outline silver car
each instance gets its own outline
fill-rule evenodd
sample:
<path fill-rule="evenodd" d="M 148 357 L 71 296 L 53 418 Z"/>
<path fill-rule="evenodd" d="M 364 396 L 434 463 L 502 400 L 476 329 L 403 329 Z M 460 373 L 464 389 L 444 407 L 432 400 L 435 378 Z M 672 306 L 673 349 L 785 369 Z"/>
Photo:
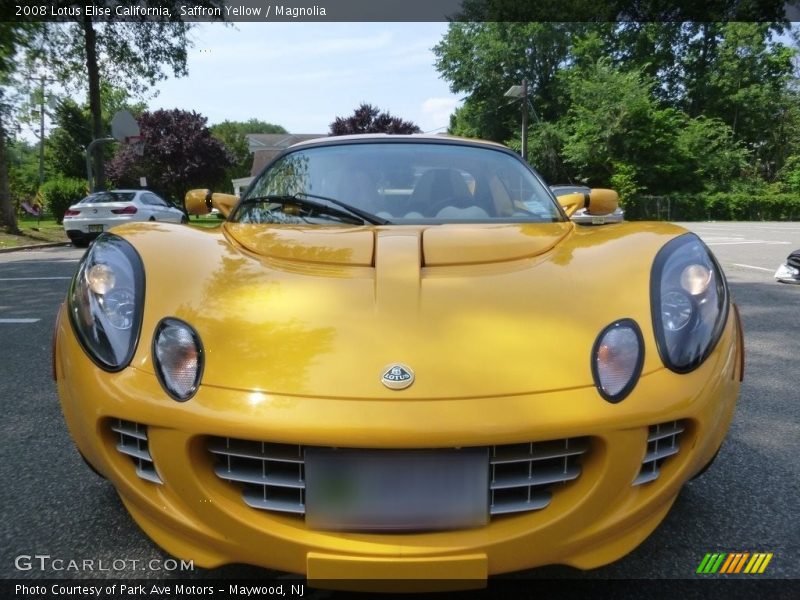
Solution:
<path fill-rule="evenodd" d="M 109 230 L 113 226 L 134 221 L 156 221 L 178 223 L 188 223 L 188 217 L 183 211 L 151 191 L 141 189 L 133 190 L 120 189 L 92 193 L 76 204 L 69 207 L 64 216 L 63 224 L 66 234 L 76 247 L 85 247 L 102 232 Z"/>
<path fill-rule="evenodd" d="M 624 211 L 618 207 L 612 213 L 604 215 L 592 215 L 582 208 L 578 210 L 571 216 L 571 220 L 579 224 L 596 225 L 622 222 L 624 217 Z M 552 193 L 557 197 L 564 195 L 576 193 L 589 194 L 590 188 L 586 186 L 561 184 L 549 186 Z"/>

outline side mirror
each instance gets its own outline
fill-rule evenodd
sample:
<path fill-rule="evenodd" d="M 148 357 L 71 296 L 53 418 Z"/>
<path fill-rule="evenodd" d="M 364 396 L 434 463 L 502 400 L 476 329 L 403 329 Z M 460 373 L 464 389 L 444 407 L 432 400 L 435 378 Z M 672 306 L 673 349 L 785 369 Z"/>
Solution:
<path fill-rule="evenodd" d="M 577 210 L 585 208 L 590 215 L 603 215 L 611 213 L 618 207 L 619 201 L 619 197 L 616 191 L 610 189 L 596 188 L 592 188 L 589 193 L 583 193 L 579 192 L 558 196 L 557 199 L 559 203 L 564 209 L 568 216 L 572 216 Z"/>
<path fill-rule="evenodd" d="M 207 189 L 195 189 L 187 192 L 185 196 L 185 201 L 186 211 L 191 215 L 201 215 L 208 214 L 212 209 L 216 208 L 226 218 L 239 201 L 238 197 L 232 194 L 214 193 Z"/>

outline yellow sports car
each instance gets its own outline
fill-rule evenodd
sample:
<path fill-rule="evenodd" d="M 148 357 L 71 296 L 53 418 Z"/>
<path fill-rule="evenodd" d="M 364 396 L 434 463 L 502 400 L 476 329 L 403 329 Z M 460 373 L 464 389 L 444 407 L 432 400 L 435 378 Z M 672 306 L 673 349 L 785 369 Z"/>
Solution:
<path fill-rule="evenodd" d="M 478 584 L 495 574 L 555 563 L 590 569 L 618 559 L 642 542 L 663 519 L 684 483 L 707 467 L 720 447 L 732 417 L 743 371 L 743 340 L 739 320 L 718 262 L 697 236 L 671 224 L 621 223 L 583 229 L 568 219 L 576 209 L 607 215 L 618 204 L 615 192 L 600 189 L 555 198 L 540 178 L 515 153 L 497 144 L 438 136 L 369 135 L 325 138 L 291 146 L 262 171 L 241 199 L 204 190 L 189 191 L 185 204 L 192 215 L 218 209 L 228 219 L 216 230 L 158 223 L 131 223 L 99 236 L 80 263 L 57 322 L 54 355 L 58 390 L 69 430 L 85 460 L 113 483 L 135 522 L 167 552 L 206 568 L 241 562 L 305 575 L 319 586 L 397 585 L 401 579 L 441 588 Z"/>

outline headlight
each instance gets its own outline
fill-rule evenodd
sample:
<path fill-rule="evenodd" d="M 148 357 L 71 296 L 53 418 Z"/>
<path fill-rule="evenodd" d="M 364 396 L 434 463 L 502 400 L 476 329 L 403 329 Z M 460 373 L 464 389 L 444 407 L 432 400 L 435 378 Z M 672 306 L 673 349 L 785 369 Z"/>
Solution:
<path fill-rule="evenodd" d="M 610 402 L 618 402 L 625 398 L 634 388 L 641 373 L 644 357 L 642 334 L 637 324 L 632 319 L 622 319 L 611 324 L 601 331 L 592 349 L 592 371 L 596 387 L 601 396 Z"/>
<path fill-rule="evenodd" d="M 157 374 L 163 387 L 175 400 L 185 401 L 191 398 L 197 390 L 202 372 L 203 362 L 203 351 L 198 334 L 186 323 L 174 318 L 166 318 L 161 321 L 156 328 L 153 343 L 153 355 Z"/>
<path fill-rule="evenodd" d="M 678 373 L 686 373 L 698 367 L 713 350 L 720 337 L 727 318 L 729 304 L 727 284 L 720 268 L 712 254 L 696 235 L 690 233 L 671 240 L 660 250 L 655 259 L 651 275 L 651 297 L 653 324 L 659 353 L 664 364 L 671 370 Z"/>
<path fill-rule="evenodd" d="M 138 341 L 141 324 L 145 282 L 142 261 L 132 246 L 121 237 L 111 234 L 100 235 L 84 257 L 72 282 L 68 298 L 70 319 L 79 341 L 87 353 L 97 365 L 108 371 L 119 371 L 130 362 Z"/>

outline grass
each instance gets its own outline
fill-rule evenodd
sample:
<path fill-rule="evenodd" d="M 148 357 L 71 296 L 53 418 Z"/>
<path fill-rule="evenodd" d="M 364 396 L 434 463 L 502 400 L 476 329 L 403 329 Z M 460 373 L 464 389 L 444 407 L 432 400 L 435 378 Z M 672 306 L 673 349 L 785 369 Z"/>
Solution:
<path fill-rule="evenodd" d="M 0 249 L 43 244 L 56 242 L 60 242 L 64 243 L 69 241 L 61 224 L 56 223 L 54 219 L 44 219 L 38 220 L 34 217 L 26 216 L 18 220 L 18 226 L 23 235 L 15 235 L 9 234 L 4 231 L 0 231 Z"/>
<path fill-rule="evenodd" d="M 56 242 L 61 243 L 70 242 L 62 226 L 51 218 L 44 218 L 40 220 L 27 215 L 17 220 L 18 227 L 23 235 L 15 235 L 9 234 L 4 231 L 0 231 L 0 249 L 39 245 Z M 214 216 L 205 216 L 201 217 L 192 217 L 189 224 L 196 227 L 209 228 L 219 227 L 224 221 Z"/>

